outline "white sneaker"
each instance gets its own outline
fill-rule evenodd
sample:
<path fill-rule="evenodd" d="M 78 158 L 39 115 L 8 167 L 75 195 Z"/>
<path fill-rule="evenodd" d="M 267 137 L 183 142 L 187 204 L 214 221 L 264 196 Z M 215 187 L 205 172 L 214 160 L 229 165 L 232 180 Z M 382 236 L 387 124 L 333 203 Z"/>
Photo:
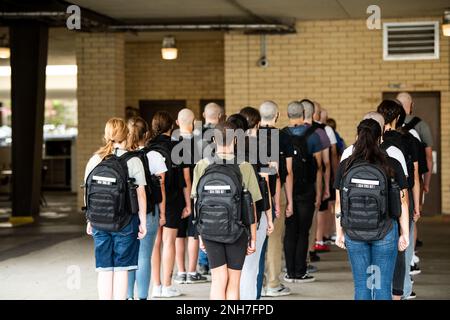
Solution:
<path fill-rule="evenodd" d="M 261 297 L 266 297 L 267 296 L 266 293 L 266 289 L 263 287 L 261 291 Z"/>
<path fill-rule="evenodd" d="M 151 297 L 154 298 L 161 298 L 162 296 L 162 286 L 160 285 L 158 286 L 153 286 Z"/>
<path fill-rule="evenodd" d="M 164 298 L 173 298 L 181 296 L 181 295 L 180 291 L 172 286 L 168 287 L 164 287 L 164 285 L 162 288 L 162 292 L 161 297 Z"/>
<path fill-rule="evenodd" d="M 415 254 L 413 255 L 413 259 L 412 259 L 414 264 L 418 264 L 420 262 L 420 258 Z"/>
<path fill-rule="evenodd" d="M 282 284 L 279 285 L 281 286 L 274 288 L 267 288 L 265 293 L 266 295 L 266 297 L 275 297 L 286 296 L 291 294 L 291 290 L 287 287 Z"/>

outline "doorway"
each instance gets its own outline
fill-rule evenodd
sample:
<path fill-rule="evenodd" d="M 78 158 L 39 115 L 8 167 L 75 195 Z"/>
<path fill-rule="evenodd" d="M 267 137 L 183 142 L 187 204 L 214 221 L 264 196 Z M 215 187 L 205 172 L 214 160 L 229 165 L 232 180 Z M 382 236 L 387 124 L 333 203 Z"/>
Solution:
<path fill-rule="evenodd" d="M 142 118 L 147 121 L 150 127 L 151 126 L 151 122 L 154 114 L 158 111 L 167 111 L 172 117 L 175 121 L 177 119 L 179 111 L 186 107 L 186 100 L 139 100 L 139 111 Z"/>
<path fill-rule="evenodd" d="M 441 139 L 440 135 L 441 131 L 441 117 L 440 96 L 440 92 L 409 92 L 414 100 L 413 114 L 428 123 L 433 137 L 434 146 L 433 149 L 433 168 L 430 188 L 430 192 L 426 195 L 423 209 L 423 213 L 427 215 L 442 214 L 441 187 Z M 383 99 L 394 99 L 398 92 L 385 92 L 383 95 Z"/>

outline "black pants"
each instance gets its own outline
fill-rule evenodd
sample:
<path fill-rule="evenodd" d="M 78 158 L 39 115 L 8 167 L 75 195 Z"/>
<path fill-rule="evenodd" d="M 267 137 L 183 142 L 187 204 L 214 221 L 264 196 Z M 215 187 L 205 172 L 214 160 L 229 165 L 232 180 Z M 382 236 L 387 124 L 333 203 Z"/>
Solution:
<path fill-rule="evenodd" d="M 294 195 L 293 204 L 293 215 L 285 220 L 286 227 L 285 232 L 284 245 L 287 273 L 291 277 L 300 277 L 307 273 L 307 258 L 309 243 L 309 233 L 314 215 L 315 209 L 315 191 L 313 187 L 309 193 L 301 195 Z"/>

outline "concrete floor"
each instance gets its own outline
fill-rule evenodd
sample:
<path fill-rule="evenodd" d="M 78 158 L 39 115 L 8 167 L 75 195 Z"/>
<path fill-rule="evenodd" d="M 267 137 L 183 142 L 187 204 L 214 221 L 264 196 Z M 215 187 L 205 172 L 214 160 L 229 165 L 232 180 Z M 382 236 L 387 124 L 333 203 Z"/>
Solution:
<path fill-rule="evenodd" d="M 75 197 L 71 195 L 50 194 L 48 198 L 49 206 L 44 208 L 38 223 L 32 226 L 26 226 L 13 229 L 2 227 L 2 221 L 6 221 L 9 214 L 8 203 L 0 202 L 0 299 L 96 299 L 96 274 L 94 270 L 94 263 L 92 239 L 84 234 L 83 216 L 76 213 Z M 450 218 L 438 216 L 423 219 L 421 223 L 421 237 L 425 245 L 420 251 L 422 274 L 415 278 L 415 290 L 419 299 L 450 299 Z M 309 284 L 288 284 L 294 293 L 284 299 L 352 299 L 353 295 L 352 279 L 345 251 L 333 247 L 331 252 L 321 255 L 322 261 L 316 264 L 320 271 L 315 274 L 317 281 Z M 182 299 L 208 299 L 209 284 L 177 286 L 183 294 Z"/>

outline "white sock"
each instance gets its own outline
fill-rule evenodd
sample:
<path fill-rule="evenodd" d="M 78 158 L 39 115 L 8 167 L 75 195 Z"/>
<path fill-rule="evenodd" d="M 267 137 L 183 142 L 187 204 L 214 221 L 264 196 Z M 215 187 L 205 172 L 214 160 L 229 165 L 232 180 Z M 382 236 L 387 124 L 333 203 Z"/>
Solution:
<path fill-rule="evenodd" d="M 186 272 L 177 272 L 177 275 L 182 276 L 182 275 L 186 275 Z"/>

